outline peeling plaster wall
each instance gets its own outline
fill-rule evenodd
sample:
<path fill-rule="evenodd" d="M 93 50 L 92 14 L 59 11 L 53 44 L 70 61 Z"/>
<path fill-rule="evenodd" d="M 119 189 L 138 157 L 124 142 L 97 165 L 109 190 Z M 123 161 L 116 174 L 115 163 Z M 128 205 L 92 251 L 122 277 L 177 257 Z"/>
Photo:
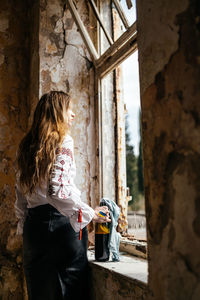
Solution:
<path fill-rule="evenodd" d="M 96 176 L 95 130 L 94 99 L 94 84 L 92 63 L 78 31 L 67 8 L 64 4 L 65 1 L 37 1 L 6 1 L 0 3 L 0 97 L 1 101 L 0 118 L 0 131 L 1 135 L 0 156 L 1 179 L 0 192 L 1 197 L 0 206 L 0 237 L 1 241 L 0 248 L 0 299 L 8 299 L 19 300 L 27 298 L 22 268 L 22 243 L 21 238 L 15 236 L 16 228 L 16 220 L 13 207 L 15 199 L 14 188 L 15 177 L 14 172 L 14 161 L 18 145 L 31 123 L 34 109 L 40 96 L 44 93 L 52 89 L 62 90 L 71 93 L 74 100 L 74 108 L 76 115 L 76 122 L 71 134 L 74 138 L 76 162 L 78 166 L 76 182 L 82 193 L 82 200 L 95 206 L 97 201 Z M 83 1 L 77 1 L 77 5 L 85 24 L 88 25 L 88 9 Z"/>
<path fill-rule="evenodd" d="M 14 168 L 14 162 L 17 148 L 20 140 L 27 130 L 29 114 L 29 77 L 30 41 L 29 37 L 30 31 L 30 5 L 29 1 L 0 1 L 0 43 L 1 47 L 0 52 L 0 99 L 1 103 L 0 108 L 0 172 L 1 176 L 0 187 L 0 299 L 21 300 L 23 297 L 23 280 L 21 250 L 21 240 L 15 236 L 16 228 L 16 220 L 13 207 L 15 199 L 14 188 L 15 177 Z"/>
<path fill-rule="evenodd" d="M 151 1 L 137 0 L 139 61 L 140 71 L 141 89 L 144 167 L 148 246 L 149 258 L 149 290 L 148 299 L 168 300 L 183 299 L 198 300 L 200 293 L 200 184 L 199 178 L 200 162 L 200 33 L 200 8 L 199 1 Z"/>
<path fill-rule="evenodd" d="M 30 65 L 29 96 L 30 99 L 29 104 L 29 118 L 28 123 L 29 127 L 30 127 L 32 123 L 33 115 L 34 111 L 39 99 L 39 8 L 40 0 L 35 0 L 32 2 L 32 6 L 29 12 L 31 21 L 30 24 L 30 59 L 29 63 Z"/>
<path fill-rule="evenodd" d="M 74 139 L 76 165 L 78 166 L 77 170 L 76 183 L 78 187 L 82 192 L 82 200 L 87 203 L 95 206 L 97 201 L 96 197 L 97 193 L 96 186 L 96 175 L 95 130 L 94 105 L 94 74 L 91 59 L 69 10 L 64 1 L 60 0 L 52 0 L 46 1 L 40 0 L 40 27 L 39 31 L 40 51 L 40 96 L 45 93 L 51 90 L 62 90 L 71 94 L 73 99 L 74 107 L 74 111 L 76 115 L 74 124 L 71 133 Z M 84 0 L 76 1 L 76 3 L 79 13 L 86 27 L 89 21 L 89 12 Z"/>

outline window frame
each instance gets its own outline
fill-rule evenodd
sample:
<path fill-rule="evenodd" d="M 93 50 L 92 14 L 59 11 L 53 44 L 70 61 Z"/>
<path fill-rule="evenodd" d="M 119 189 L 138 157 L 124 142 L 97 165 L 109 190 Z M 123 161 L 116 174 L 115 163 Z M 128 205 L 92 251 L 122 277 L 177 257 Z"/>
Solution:
<path fill-rule="evenodd" d="M 97 181 L 99 193 L 98 197 L 101 199 L 104 195 L 104 189 L 103 182 L 104 174 L 103 163 L 104 157 L 102 123 L 102 105 L 103 101 L 102 88 L 102 80 L 107 75 L 113 71 L 113 76 L 116 77 L 116 68 L 126 59 L 138 49 L 137 44 L 137 23 L 135 22 L 130 26 L 121 6 L 118 0 L 112 0 L 120 18 L 126 30 L 115 42 L 105 27 L 101 16 L 100 1 L 97 0 L 97 6 L 93 0 L 88 0 L 97 20 L 97 44 L 98 52 L 96 49 L 80 17 L 73 0 L 67 0 L 67 3 L 73 18 L 82 37 L 93 62 L 95 78 L 94 79 L 94 98 L 96 109 L 95 113 L 96 113 L 97 124 L 96 131 L 96 140 L 97 164 L 96 166 L 98 179 Z M 117 138 L 115 163 L 118 169 L 115 174 L 116 189 L 115 198 L 117 204 L 121 207 L 123 220 L 120 225 L 122 233 L 127 226 L 127 222 L 126 218 L 127 210 L 125 212 L 123 200 L 125 202 L 127 207 L 129 196 L 126 192 L 125 199 L 122 200 L 121 193 L 120 179 L 117 175 L 120 171 L 120 159 L 119 142 Z M 101 55 L 101 32 L 104 33 L 109 45 L 108 49 Z M 118 124 L 116 124 L 117 128 L 116 133 L 118 137 Z M 128 190 L 126 186 L 124 190 Z M 117 121 L 117 114 L 116 119 Z"/>

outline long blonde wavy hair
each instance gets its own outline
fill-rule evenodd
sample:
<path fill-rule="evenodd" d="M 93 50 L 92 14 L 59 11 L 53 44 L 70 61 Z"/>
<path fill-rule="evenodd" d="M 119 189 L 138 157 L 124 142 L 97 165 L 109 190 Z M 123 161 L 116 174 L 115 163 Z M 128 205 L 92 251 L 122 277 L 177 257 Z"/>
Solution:
<path fill-rule="evenodd" d="M 20 143 L 17 156 L 17 169 L 20 185 L 24 193 L 33 193 L 36 187 L 36 185 L 41 183 L 41 179 L 45 179 L 48 178 L 55 159 L 56 148 L 60 146 L 64 137 L 69 130 L 66 119 L 64 118 L 64 114 L 68 111 L 70 104 L 70 97 L 68 94 L 61 91 L 51 91 L 41 97 L 36 107 L 32 125 L 29 131 Z"/>

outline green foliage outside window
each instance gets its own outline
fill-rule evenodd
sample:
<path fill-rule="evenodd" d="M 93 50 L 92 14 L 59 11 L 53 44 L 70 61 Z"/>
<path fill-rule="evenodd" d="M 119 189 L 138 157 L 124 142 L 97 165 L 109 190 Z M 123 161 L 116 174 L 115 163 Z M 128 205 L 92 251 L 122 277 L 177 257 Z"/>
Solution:
<path fill-rule="evenodd" d="M 131 194 L 133 200 L 129 201 L 129 209 L 132 210 L 144 210 L 144 194 L 143 173 L 142 152 L 142 148 L 141 137 L 140 139 L 139 150 L 139 154 L 137 157 L 134 152 L 134 148 L 130 143 L 130 137 L 127 116 L 126 119 L 125 127 L 126 135 L 126 161 L 127 183 L 127 187 L 129 187 L 130 191 L 130 196 Z"/>

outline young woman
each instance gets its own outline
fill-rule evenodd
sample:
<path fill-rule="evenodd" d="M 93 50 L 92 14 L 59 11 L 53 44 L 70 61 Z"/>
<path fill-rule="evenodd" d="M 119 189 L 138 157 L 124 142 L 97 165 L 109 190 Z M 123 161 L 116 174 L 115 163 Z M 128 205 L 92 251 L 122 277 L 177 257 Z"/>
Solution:
<path fill-rule="evenodd" d="M 74 183 L 76 168 L 74 156 L 73 139 L 69 134 L 69 130 L 75 117 L 73 112 L 70 96 L 63 92 L 53 91 L 43 95 L 39 101 L 34 114 L 33 124 L 30 130 L 22 140 L 19 146 L 17 158 L 16 195 L 15 209 L 18 220 L 17 234 L 23 234 L 23 260 L 29 300 L 64 300 L 89 299 L 89 293 L 87 283 L 87 226 L 91 221 L 102 222 L 110 222 L 108 211 L 107 207 L 96 207 L 94 210 L 81 200 L 81 194 Z M 99 216 L 99 210 L 106 212 L 105 219 Z"/>

